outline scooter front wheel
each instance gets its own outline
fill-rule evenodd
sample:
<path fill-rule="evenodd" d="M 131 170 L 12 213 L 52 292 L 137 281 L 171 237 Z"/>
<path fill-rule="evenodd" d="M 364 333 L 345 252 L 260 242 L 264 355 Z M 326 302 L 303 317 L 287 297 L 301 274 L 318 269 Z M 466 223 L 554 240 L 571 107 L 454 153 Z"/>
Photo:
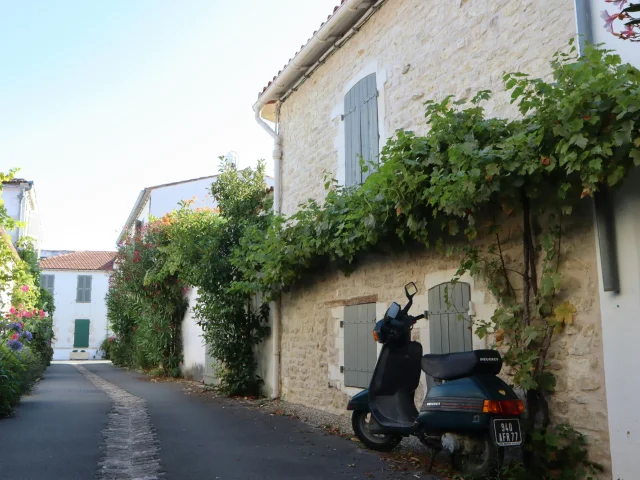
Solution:
<path fill-rule="evenodd" d="M 373 450 L 380 451 L 390 451 L 396 447 L 402 440 L 402 436 L 393 434 L 375 434 L 370 432 L 369 425 L 372 419 L 371 413 L 359 410 L 355 410 L 352 415 L 352 427 L 357 438 L 367 447 Z"/>

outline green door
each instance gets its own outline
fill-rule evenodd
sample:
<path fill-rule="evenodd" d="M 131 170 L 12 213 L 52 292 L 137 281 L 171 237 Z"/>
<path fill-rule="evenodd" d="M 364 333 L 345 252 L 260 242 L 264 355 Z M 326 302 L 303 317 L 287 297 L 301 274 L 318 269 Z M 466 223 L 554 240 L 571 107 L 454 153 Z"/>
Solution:
<path fill-rule="evenodd" d="M 74 340 L 74 347 L 79 348 L 87 348 L 89 345 L 90 320 L 80 319 L 75 321 Z"/>

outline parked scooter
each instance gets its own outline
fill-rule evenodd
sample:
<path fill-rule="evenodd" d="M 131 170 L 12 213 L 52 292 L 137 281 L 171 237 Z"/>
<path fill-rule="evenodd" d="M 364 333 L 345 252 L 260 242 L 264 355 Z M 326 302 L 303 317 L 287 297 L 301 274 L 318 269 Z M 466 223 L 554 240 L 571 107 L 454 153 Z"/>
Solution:
<path fill-rule="evenodd" d="M 417 320 L 428 317 L 428 312 L 414 317 L 408 313 L 418 289 L 413 281 L 404 287 L 408 302 L 404 308 L 394 302 L 387 311 L 383 319 L 377 322 L 373 334 L 375 340 L 383 345 L 369 388 L 355 395 L 348 403 L 347 410 L 353 411 L 352 424 L 355 434 L 364 445 L 377 451 L 390 451 L 400 443 L 403 437 L 414 435 L 425 445 L 433 450 L 432 461 L 438 451 L 445 450 L 451 454 L 458 469 L 467 477 L 484 477 L 498 469 L 503 459 L 504 447 L 522 445 L 520 416 L 524 411 L 524 403 L 506 383 L 497 376 L 503 366 L 500 354 L 492 349 L 437 355 L 423 355 L 422 344 L 411 340 L 411 331 Z M 414 397 L 422 370 L 437 382 L 429 389 L 419 412 L 415 406 Z"/>

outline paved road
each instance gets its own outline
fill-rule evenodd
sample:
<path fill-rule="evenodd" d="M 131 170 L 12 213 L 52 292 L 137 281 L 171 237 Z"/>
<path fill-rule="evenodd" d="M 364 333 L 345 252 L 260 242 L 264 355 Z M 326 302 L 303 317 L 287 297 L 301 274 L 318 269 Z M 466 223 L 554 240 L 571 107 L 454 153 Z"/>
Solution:
<path fill-rule="evenodd" d="M 85 363 L 81 365 L 53 364 L 32 394 L 24 399 L 16 417 L 0 421 L 0 480 L 124 480 L 136 478 L 148 480 L 261 479 L 375 479 L 411 478 L 415 476 L 385 470 L 385 463 L 374 454 L 359 448 L 353 442 L 331 435 L 290 418 L 269 415 L 223 399 L 212 401 L 184 393 L 182 385 L 170 382 L 151 382 L 139 374 L 126 372 L 104 363 Z"/>

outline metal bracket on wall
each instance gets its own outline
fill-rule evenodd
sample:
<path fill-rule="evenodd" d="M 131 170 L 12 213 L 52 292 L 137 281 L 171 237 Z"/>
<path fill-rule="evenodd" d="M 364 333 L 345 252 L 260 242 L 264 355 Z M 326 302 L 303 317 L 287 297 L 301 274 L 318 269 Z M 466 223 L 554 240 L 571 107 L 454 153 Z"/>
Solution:
<path fill-rule="evenodd" d="M 340 321 L 340 328 L 344 328 L 344 321 Z"/>
<path fill-rule="evenodd" d="M 340 373 L 344 373 L 344 366 L 340 366 Z"/>

